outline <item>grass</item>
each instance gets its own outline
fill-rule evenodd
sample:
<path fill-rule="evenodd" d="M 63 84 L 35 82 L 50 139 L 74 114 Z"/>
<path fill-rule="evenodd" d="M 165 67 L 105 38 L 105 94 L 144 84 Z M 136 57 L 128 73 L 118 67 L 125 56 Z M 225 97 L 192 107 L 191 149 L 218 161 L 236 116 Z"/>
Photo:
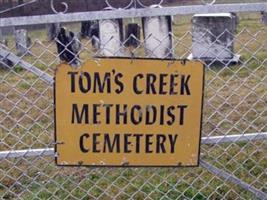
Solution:
<path fill-rule="evenodd" d="M 0 198 L 5 199 L 98 199 L 178 199 L 194 199 L 198 200 L 207 199 L 257 199 L 253 194 L 236 185 L 215 176 L 202 167 L 194 168 L 86 168 L 64 168 L 55 166 L 53 158 L 47 157 L 25 158 L 1 160 L 0 171 Z M 202 136 L 210 136 L 262 132 L 267 132 L 267 113 L 266 109 L 267 101 L 267 82 L 266 78 L 267 70 L 266 57 L 267 59 L 266 27 L 261 23 L 259 14 L 251 14 L 241 15 L 235 42 L 235 52 L 241 53 L 241 63 L 225 67 L 219 66 L 206 66 L 206 73 L 204 114 Z M 54 128 L 53 119 L 53 94 L 52 87 L 39 79 L 33 74 L 28 72 L 17 65 L 11 70 L 0 68 L 1 83 L 0 110 L 1 127 L 0 132 L 1 143 L 0 150 L 39 148 L 53 147 Z M 267 177 L 264 171 L 267 167 L 266 155 L 267 149 L 266 141 L 259 140 L 252 142 L 240 142 L 201 146 L 201 158 L 217 167 L 232 174 L 261 191 L 267 193 L 266 185 Z M 23 57 L 24 60 L 52 75 L 58 62 L 55 43 L 46 40 L 45 30 L 29 32 L 33 42 L 29 55 Z M 188 47 L 192 46 L 191 35 L 186 32 L 191 31 L 190 18 L 178 16 L 175 20 L 173 30 L 176 40 L 183 37 L 182 42 Z M 88 59 L 94 52 L 89 41 L 82 39 L 83 44 L 88 50 L 81 53 L 81 59 Z M 189 54 L 190 49 L 185 48 L 179 43 L 174 50 L 177 56 L 184 58 Z M 14 43 L 11 37 L 9 37 L 9 48 L 15 53 Z M 77 31 L 79 27 L 74 23 L 66 26 Z M 137 51 L 142 57 L 144 52 L 141 46 Z"/>

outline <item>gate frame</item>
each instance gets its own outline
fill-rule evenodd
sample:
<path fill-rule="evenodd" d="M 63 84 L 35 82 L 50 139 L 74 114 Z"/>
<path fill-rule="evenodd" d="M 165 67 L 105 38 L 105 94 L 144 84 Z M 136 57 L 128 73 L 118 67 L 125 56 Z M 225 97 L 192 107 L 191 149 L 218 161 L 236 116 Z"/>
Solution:
<path fill-rule="evenodd" d="M 154 7 L 135 9 L 117 9 L 101 11 L 69 13 L 61 12 L 56 12 L 55 14 L 34 16 L 18 17 L 0 18 L 0 28 L 13 26 L 47 24 L 54 23 L 77 22 L 88 21 L 88 19 L 93 20 L 115 19 L 120 18 L 133 18 L 148 17 L 163 16 L 186 15 L 196 14 L 213 13 L 236 12 L 258 12 L 262 13 L 263 19 L 262 21 L 266 23 L 267 9 L 267 3 L 237 3 L 235 4 L 219 4 L 193 5 L 187 6 L 165 7 L 158 8 Z M 226 172 L 213 166 L 206 161 L 200 160 L 200 165 L 215 175 L 233 183 L 253 193 L 257 197 L 261 199 L 265 199 L 267 194 L 249 185 L 233 175 Z M 267 132 L 257 133 L 233 135 L 202 137 L 201 144 L 218 144 L 222 143 L 246 141 L 263 140 L 267 140 Z M 0 160 L 11 158 L 47 156 L 56 156 L 54 152 L 54 148 L 48 148 L 44 149 L 34 149 L 20 150 L 0 151 Z M 0 44 L 0 55 L 4 58 L 8 58 L 17 62 L 20 63 L 23 68 L 37 75 L 44 80 L 50 85 L 52 85 L 54 81 L 52 77 L 34 66 L 22 60 L 18 57 L 5 49 Z"/>

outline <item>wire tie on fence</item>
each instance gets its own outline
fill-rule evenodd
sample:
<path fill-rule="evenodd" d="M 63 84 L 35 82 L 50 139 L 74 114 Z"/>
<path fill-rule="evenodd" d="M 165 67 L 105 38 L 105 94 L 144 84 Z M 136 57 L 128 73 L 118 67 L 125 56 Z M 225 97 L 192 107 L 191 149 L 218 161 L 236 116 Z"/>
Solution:
<path fill-rule="evenodd" d="M 181 62 L 182 65 L 186 65 L 187 59 L 182 59 Z"/>
<path fill-rule="evenodd" d="M 128 161 L 124 161 L 120 164 L 123 166 L 129 166 L 130 163 Z"/>
<path fill-rule="evenodd" d="M 107 164 L 103 161 L 100 161 L 100 165 L 105 165 Z"/>
<path fill-rule="evenodd" d="M 78 165 L 80 166 L 83 165 L 83 161 L 78 161 Z"/>
<path fill-rule="evenodd" d="M 134 57 L 134 53 L 132 51 L 131 53 L 131 64 L 133 64 Z"/>
<path fill-rule="evenodd" d="M 64 142 L 56 142 L 53 144 L 58 145 L 62 145 L 66 143 Z"/>
<path fill-rule="evenodd" d="M 171 60 L 169 63 L 168 61 L 167 68 L 170 68 L 172 64 L 173 65 L 175 62 L 175 60 Z"/>

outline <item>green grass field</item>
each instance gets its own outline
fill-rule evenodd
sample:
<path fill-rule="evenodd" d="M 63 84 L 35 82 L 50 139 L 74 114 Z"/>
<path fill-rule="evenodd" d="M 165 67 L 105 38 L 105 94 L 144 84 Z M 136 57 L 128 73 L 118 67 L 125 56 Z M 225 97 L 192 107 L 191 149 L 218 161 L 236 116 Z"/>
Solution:
<path fill-rule="evenodd" d="M 255 195 L 238 186 L 216 176 L 201 167 L 193 168 L 68 168 L 55 167 L 54 158 L 48 157 L 26 158 L 1 159 L 0 172 L 0 198 L 5 199 L 73 199 L 192 199 L 200 200 L 208 199 L 257 199 Z M 206 67 L 205 98 L 202 136 L 211 136 L 263 132 L 267 132 L 267 40 L 267 28 L 261 23 L 259 14 L 240 14 L 240 21 L 235 40 L 235 52 L 241 55 L 241 63 L 225 67 L 215 65 Z M 0 111 L 1 126 L 0 133 L 1 142 L 0 151 L 5 151 L 13 149 L 27 149 L 53 147 L 54 138 L 53 109 L 53 88 L 33 74 L 16 65 L 11 71 L 0 67 L 1 84 Z M 232 174 L 261 191 L 267 193 L 266 183 L 267 179 L 266 171 L 267 165 L 266 155 L 267 149 L 266 140 L 260 140 L 252 142 L 242 142 L 208 145 L 201 145 L 201 158 L 220 169 Z M 44 29 L 30 32 L 33 44 L 30 49 L 31 53 L 22 58 L 52 76 L 58 63 L 55 43 L 47 41 Z M 189 55 L 192 42 L 190 16 L 176 16 L 173 28 L 176 43 L 175 52 L 177 58 L 184 58 Z M 91 58 L 94 54 L 90 41 L 83 38 L 82 42 L 85 47 L 80 56 L 84 60 Z M 67 24 L 67 28 L 78 32 L 80 27 L 76 24 Z M 15 53 L 14 43 L 10 35 L 8 47 Z M 138 56 L 144 56 L 142 44 L 139 49 L 135 51 Z"/>

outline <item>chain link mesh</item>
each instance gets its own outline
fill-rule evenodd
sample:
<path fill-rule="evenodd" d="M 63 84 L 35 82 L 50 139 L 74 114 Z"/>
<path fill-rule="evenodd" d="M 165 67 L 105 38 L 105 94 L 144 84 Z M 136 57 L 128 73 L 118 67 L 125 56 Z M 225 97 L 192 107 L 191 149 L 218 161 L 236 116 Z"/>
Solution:
<path fill-rule="evenodd" d="M 201 148 L 201 166 L 196 168 L 108 168 L 56 167 L 53 156 L 47 155 L 47 150 L 52 149 L 54 145 L 53 75 L 57 65 L 61 62 L 57 49 L 56 41 L 48 41 L 44 30 L 36 30 L 29 33 L 32 43 L 25 54 L 16 57 L 16 45 L 10 35 L 8 39 L 8 45 L 1 44 L 0 53 L 0 76 L 1 83 L 0 108 L 0 137 L 1 141 L 0 152 L 5 153 L 1 158 L 0 173 L 0 199 L 7 199 L 256 199 L 261 198 L 266 199 L 267 189 L 266 184 L 267 180 L 266 171 L 267 164 L 266 155 L 267 146 L 266 137 L 262 137 L 267 131 L 267 28 L 261 22 L 259 14 L 241 15 L 236 34 L 225 30 L 226 34 L 232 34 L 232 41 L 234 45 L 234 53 L 241 55 L 240 62 L 233 64 L 218 59 L 221 52 L 213 53 L 213 59 L 205 64 L 205 75 L 206 73 L 202 137 L 209 138 L 220 136 L 240 135 L 235 140 L 228 142 L 217 140 L 213 143 L 202 143 Z M 109 42 L 121 43 L 120 48 L 111 53 L 115 55 L 119 52 L 125 52 L 126 56 L 145 57 L 145 42 L 151 38 L 158 43 L 149 55 L 158 49 L 168 38 L 172 37 L 173 47 L 169 50 L 175 59 L 184 59 L 190 56 L 193 47 L 191 17 L 179 17 L 173 20 L 173 31 L 161 39 L 151 36 L 140 40 L 133 35 L 123 41 L 113 41 L 113 38 L 100 45 L 93 45 L 100 41 L 95 36 L 91 38 L 75 39 L 79 43 L 76 53 L 69 51 L 66 44 L 62 44 L 68 53 L 73 54 L 73 58 L 81 64 L 86 60 L 101 55 Z M 139 42 L 138 47 L 125 47 L 126 42 L 133 38 Z M 253 138 L 244 141 L 239 140 L 245 133 L 256 133 Z M 68 29 L 77 32 L 79 25 L 75 24 L 67 24 Z M 29 150 L 41 149 L 37 156 L 29 156 Z M 213 34 L 208 30 L 196 41 L 202 43 L 206 34 Z M 27 150 L 20 152 L 20 157 L 11 155 L 16 150 Z M 216 39 L 211 45 L 214 45 L 220 36 L 213 35 Z M 205 51 L 210 51 L 210 46 Z M 247 188 L 253 188 L 255 192 Z"/>

